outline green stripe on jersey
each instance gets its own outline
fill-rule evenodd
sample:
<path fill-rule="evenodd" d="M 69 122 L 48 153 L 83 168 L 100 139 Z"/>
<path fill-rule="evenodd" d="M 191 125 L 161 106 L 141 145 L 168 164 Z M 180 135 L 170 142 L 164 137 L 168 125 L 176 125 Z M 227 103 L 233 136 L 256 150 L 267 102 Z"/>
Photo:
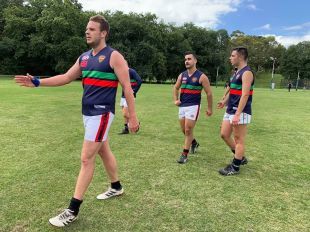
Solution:
<path fill-rule="evenodd" d="M 242 89 L 242 85 L 234 84 L 236 83 L 231 83 L 230 86 L 231 89 L 235 89 L 240 90 Z M 250 89 L 251 90 L 253 90 L 253 86 L 254 88 L 253 84 Z"/>
<path fill-rule="evenodd" d="M 110 73 L 97 71 L 82 71 L 82 76 L 83 78 L 90 77 L 102 79 L 115 80 L 117 80 L 117 78 L 115 74 L 114 73 Z"/>
<path fill-rule="evenodd" d="M 202 86 L 195 86 L 187 84 L 182 84 L 181 87 L 183 90 L 184 88 L 187 89 L 198 90 L 202 90 Z"/>

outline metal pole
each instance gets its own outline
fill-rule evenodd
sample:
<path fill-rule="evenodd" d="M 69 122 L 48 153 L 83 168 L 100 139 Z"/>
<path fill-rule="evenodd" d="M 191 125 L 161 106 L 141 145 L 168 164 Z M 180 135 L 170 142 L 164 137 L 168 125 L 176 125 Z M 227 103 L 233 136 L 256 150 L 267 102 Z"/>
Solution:
<path fill-rule="evenodd" d="M 275 62 L 275 58 L 273 58 L 273 62 L 272 75 L 272 83 L 274 80 L 274 68 Z"/>
<path fill-rule="evenodd" d="M 275 85 L 274 82 L 274 78 L 273 80 L 274 76 L 274 63 L 276 59 L 274 58 L 272 58 L 273 62 L 272 61 L 272 66 L 271 81 L 271 89 L 273 90 Z"/>
<path fill-rule="evenodd" d="M 273 60 L 272 74 L 271 83 L 271 90 L 274 90 L 275 85 L 274 80 L 274 76 L 275 62 L 276 58 L 272 57 L 269 58 Z"/>
<path fill-rule="evenodd" d="M 297 91 L 300 78 L 299 73 L 300 75 L 300 71 L 298 71 L 298 75 L 296 85 L 296 91 Z"/>
<path fill-rule="evenodd" d="M 218 78 L 219 66 L 217 68 L 216 81 L 216 89 L 217 87 L 217 82 Z"/>

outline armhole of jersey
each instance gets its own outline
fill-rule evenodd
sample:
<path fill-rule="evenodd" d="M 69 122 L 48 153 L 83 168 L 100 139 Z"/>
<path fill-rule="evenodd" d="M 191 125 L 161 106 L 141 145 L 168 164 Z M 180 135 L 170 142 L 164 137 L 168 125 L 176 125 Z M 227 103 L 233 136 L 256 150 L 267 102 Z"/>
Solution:
<path fill-rule="evenodd" d="M 180 84 L 182 84 L 183 76 L 183 72 L 178 76 L 177 81 L 178 81 L 180 77 Z"/>
<path fill-rule="evenodd" d="M 114 71 L 114 67 L 112 67 L 111 62 L 112 58 L 111 60 L 112 56 L 112 53 L 116 51 L 114 50 L 112 50 L 109 57 L 110 61 L 109 59 L 109 64 L 110 68 Z"/>
<path fill-rule="evenodd" d="M 255 80 L 255 75 L 253 71 L 251 69 L 251 72 L 253 76 L 253 85 Z"/>
<path fill-rule="evenodd" d="M 202 84 L 202 79 L 201 79 L 203 75 L 207 76 L 205 74 L 201 72 L 201 75 L 199 77 L 199 84 Z"/>
<path fill-rule="evenodd" d="M 253 82 L 254 82 L 255 76 L 253 71 L 251 70 L 247 70 L 243 72 L 242 77 L 244 73 L 248 71 L 251 73 L 252 73 L 253 78 Z"/>

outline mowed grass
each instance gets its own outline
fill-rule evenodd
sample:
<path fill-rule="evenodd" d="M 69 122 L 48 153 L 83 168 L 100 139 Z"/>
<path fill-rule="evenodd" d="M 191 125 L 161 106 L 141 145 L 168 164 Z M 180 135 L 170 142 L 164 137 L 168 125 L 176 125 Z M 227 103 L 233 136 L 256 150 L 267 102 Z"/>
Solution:
<path fill-rule="evenodd" d="M 217 171 L 231 161 L 232 155 L 219 136 L 220 126 L 224 111 L 215 109 L 212 118 L 206 118 L 204 114 L 206 102 L 204 94 L 201 114 L 195 130 L 195 136 L 201 145 L 199 152 L 195 155 L 191 155 L 188 164 L 180 165 L 175 162 L 182 148 L 183 136 L 179 128 L 177 117 L 178 109 L 172 103 L 172 85 L 150 85 L 144 84 L 139 92 L 136 103 L 141 129 L 137 135 L 117 135 L 123 124 L 120 107 L 116 107 L 116 116 L 109 134 L 112 149 L 118 161 L 120 178 L 125 189 L 123 196 L 103 201 L 96 200 L 95 196 L 108 188 L 109 181 L 102 167 L 101 160 L 97 158 L 94 178 L 88 190 L 81 208 L 78 220 L 63 231 L 309 231 L 310 147 L 310 125 L 309 121 L 310 103 L 310 91 L 295 91 L 260 89 L 255 90 L 253 109 L 253 120 L 248 130 L 246 153 L 249 159 L 249 164 L 242 167 L 240 175 L 229 177 L 220 176 Z M 48 219 L 54 216 L 67 206 L 72 195 L 80 166 L 80 153 L 83 136 L 83 129 L 80 106 L 82 90 L 80 81 L 63 87 L 30 89 L 17 86 L 12 79 L 0 79 L 0 227 L 0 231 L 59 231 L 48 224 Z M 223 88 L 213 88 L 215 102 L 222 96 Z"/>
<path fill-rule="evenodd" d="M 272 74 L 270 73 L 260 73 L 254 77 L 256 78 L 255 82 L 255 87 L 266 88 L 271 88 L 271 82 Z M 275 84 L 275 88 L 277 89 L 284 88 L 282 87 L 286 88 L 286 86 L 281 86 L 281 81 L 284 77 L 280 74 L 274 74 L 274 80 L 273 80 Z"/>

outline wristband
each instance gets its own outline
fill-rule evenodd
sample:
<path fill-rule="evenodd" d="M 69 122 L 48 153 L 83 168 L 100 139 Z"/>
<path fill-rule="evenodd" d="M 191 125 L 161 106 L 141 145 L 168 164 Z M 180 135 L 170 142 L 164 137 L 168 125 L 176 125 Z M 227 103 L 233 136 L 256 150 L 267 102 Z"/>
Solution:
<path fill-rule="evenodd" d="M 40 83 L 40 81 L 39 76 L 34 76 L 32 80 L 31 81 L 34 85 L 35 87 L 39 87 Z"/>

